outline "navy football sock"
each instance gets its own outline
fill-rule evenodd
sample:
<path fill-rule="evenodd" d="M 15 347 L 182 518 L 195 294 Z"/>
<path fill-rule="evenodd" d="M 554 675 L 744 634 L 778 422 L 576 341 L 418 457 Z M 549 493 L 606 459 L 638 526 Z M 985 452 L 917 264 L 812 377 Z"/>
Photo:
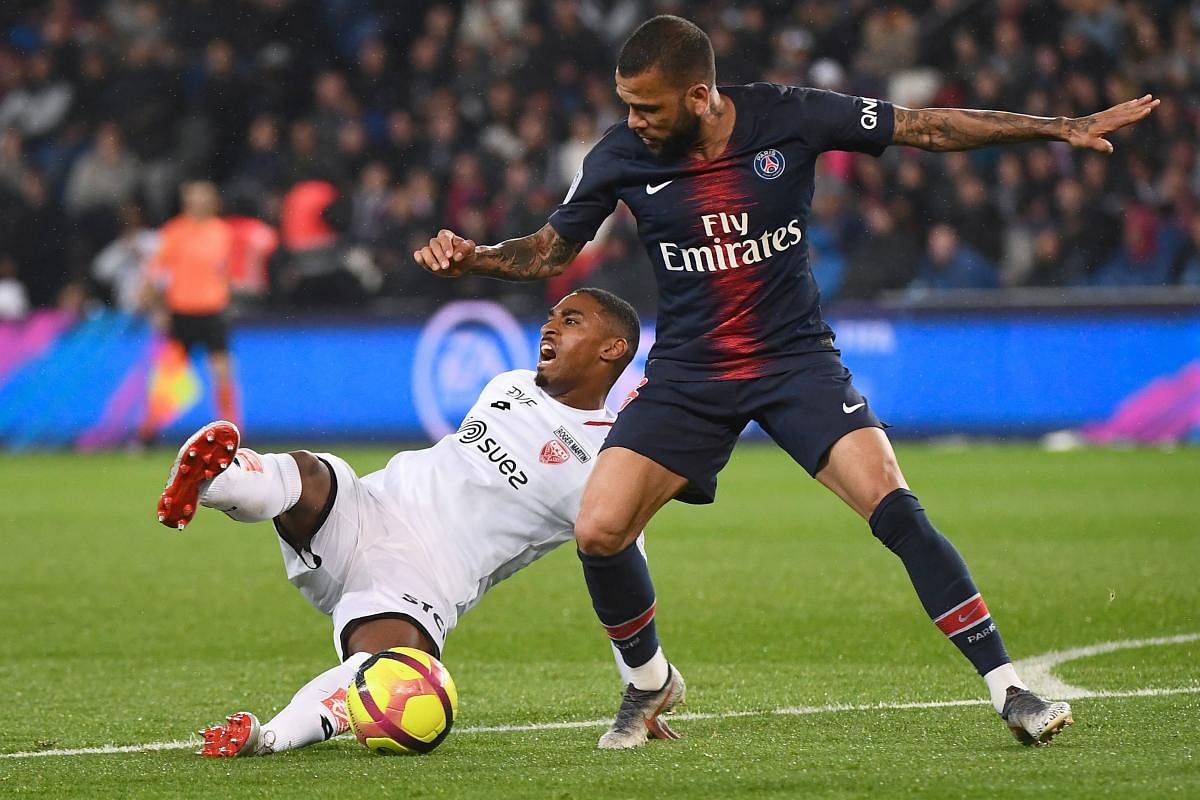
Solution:
<path fill-rule="evenodd" d="M 655 593 L 646 560 L 635 542 L 624 550 L 612 556 L 596 556 L 578 552 L 595 612 L 626 665 L 634 669 L 647 663 L 658 651 L 659 645 L 654 618 L 655 612 Z"/>
<path fill-rule="evenodd" d="M 1009 660 L 1000 635 L 960 555 L 951 543 L 932 525 L 916 497 L 907 489 L 898 489 L 885 496 L 872 514 L 869 523 L 874 535 L 902 560 L 920 600 L 929 616 L 971 662 L 982 676 Z"/>

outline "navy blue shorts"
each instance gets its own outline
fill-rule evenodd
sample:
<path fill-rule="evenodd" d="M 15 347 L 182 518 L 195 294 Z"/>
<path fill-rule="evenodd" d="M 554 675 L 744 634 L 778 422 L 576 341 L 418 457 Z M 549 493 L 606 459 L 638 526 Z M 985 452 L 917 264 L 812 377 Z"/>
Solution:
<path fill-rule="evenodd" d="M 675 499 L 690 503 L 711 503 L 716 496 L 717 475 L 727 462 L 741 432 L 751 420 L 757 422 L 763 430 L 811 475 L 815 475 L 832 445 L 849 432 L 868 427 L 884 427 L 852 383 L 852 377 L 835 350 L 807 355 L 799 368 L 769 376 L 738 380 L 680 381 L 649 378 L 621 411 L 603 447 L 623 447 L 643 455 L 690 481 Z"/>

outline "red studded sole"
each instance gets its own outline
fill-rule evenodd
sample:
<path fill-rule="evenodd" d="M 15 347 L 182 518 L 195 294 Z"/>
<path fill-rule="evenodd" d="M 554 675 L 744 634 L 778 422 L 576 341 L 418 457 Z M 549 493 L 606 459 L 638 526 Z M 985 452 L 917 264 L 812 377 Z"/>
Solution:
<path fill-rule="evenodd" d="M 188 439 L 178 453 L 168 484 L 160 496 L 157 506 L 158 521 L 165 526 L 183 530 L 193 517 L 198 507 L 198 497 L 201 484 L 215 477 L 227 468 L 232 461 L 240 441 L 240 433 L 234 423 L 218 421 L 206 425 Z"/>
<path fill-rule="evenodd" d="M 227 716 L 225 725 L 215 725 L 199 731 L 204 741 L 198 754 L 210 758 L 232 758 L 238 756 L 254 734 L 254 718 L 243 711 Z"/>

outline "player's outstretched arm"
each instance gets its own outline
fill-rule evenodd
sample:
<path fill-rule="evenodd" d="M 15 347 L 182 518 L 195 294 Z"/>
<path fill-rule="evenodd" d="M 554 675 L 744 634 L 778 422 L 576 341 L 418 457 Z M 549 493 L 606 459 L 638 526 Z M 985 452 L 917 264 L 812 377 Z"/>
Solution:
<path fill-rule="evenodd" d="M 1114 146 L 1103 136 L 1147 117 L 1160 102 L 1149 94 L 1085 117 L 1073 118 L 1057 117 L 1051 118 L 996 111 L 940 108 L 912 109 L 896 106 L 893 142 L 932 151 L 957 151 L 999 144 L 1043 140 L 1065 141 L 1076 147 L 1111 153 Z"/>
<path fill-rule="evenodd" d="M 414 253 L 414 260 L 427 271 L 443 277 L 456 277 L 469 274 L 515 281 L 527 281 L 547 278 L 559 275 L 579 252 L 584 244 L 563 239 L 548 222 L 534 234 L 504 241 L 496 245 L 478 245 L 443 228 L 425 247 Z"/>

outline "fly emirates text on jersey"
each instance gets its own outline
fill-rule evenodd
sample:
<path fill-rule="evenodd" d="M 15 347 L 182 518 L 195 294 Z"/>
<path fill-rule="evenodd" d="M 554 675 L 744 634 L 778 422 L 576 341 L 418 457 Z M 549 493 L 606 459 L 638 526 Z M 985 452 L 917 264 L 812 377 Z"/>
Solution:
<path fill-rule="evenodd" d="M 659 242 L 660 250 L 666 269 L 672 271 L 705 272 L 733 269 L 760 262 L 801 242 L 804 234 L 798 218 L 794 218 L 785 226 L 766 232 L 756 238 L 745 238 L 750 230 L 749 212 L 734 214 L 720 212 L 702 215 L 700 219 L 706 235 L 712 240 L 713 244 L 696 247 L 682 247 L 672 242 Z M 732 237 L 735 241 L 725 241 Z"/>

